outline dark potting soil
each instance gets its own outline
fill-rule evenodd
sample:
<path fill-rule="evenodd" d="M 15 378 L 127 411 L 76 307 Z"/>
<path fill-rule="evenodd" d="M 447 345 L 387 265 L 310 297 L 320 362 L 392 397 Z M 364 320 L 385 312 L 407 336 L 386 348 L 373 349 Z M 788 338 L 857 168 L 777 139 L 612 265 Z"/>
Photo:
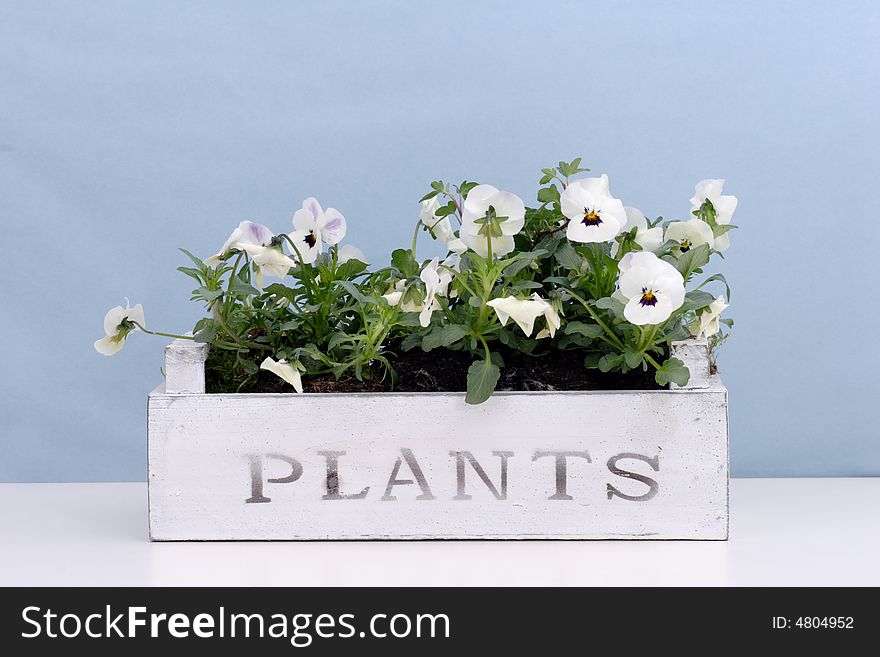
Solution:
<path fill-rule="evenodd" d="M 584 355 L 575 351 L 564 351 L 548 356 L 529 356 L 518 352 L 502 353 L 505 363 L 496 390 L 501 391 L 636 390 L 659 389 L 652 370 L 646 372 L 638 370 L 627 373 L 603 373 L 596 369 L 588 369 L 583 366 Z M 360 381 L 352 376 L 344 376 L 338 380 L 331 374 L 304 379 L 304 392 L 366 393 L 371 392 L 462 392 L 466 390 L 466 374 L 474 358 L 463 352 L 438 349 L 427 353 L 418 348 L 406 351 L 391 348 L 396 355 L 391 361 L 398 376 L 397 384 L 392 387 L 390 378 Z M 212 393 L 231 392 L 254 393 L 293 392 L 291 386 L 270 372 L 260 371 L 254 383 L 239 390 L 239 383 L 223 379 L 223 359 L 228 357 L 229 352 L 211 350 L 206 364 L 207 392 Z"/>

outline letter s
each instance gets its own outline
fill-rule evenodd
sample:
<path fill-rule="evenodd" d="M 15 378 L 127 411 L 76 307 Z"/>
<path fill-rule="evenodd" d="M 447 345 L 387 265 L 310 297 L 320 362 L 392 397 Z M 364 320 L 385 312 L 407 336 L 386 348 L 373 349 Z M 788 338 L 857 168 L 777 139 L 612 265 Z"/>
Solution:
<path fill-rule="evenodd" d="M 36 627 L 36 632 L 29 634 L 22 632 L 22 638 L 34 638 L 40 635 L 42 627 L 39 623 L 28 617 L 28 613 L 33 610 L 37 612 L 41 611 L 39 607 L 29 606 L 22 610 L 22 619 L 26 622 Z"/>
<path fill-rule="evenodd" d="M 607 486 L 607 497 L 610 501 L 615 495 L 630 501 L 647 501 L 654 497 L 657 493 L 659 489 L 659 485 L 657 481 L 650 477 L 619 468 L 617 462 L 623 459 L 631 459 L 643 461 L 650 465 L 655 472 L 659 472 L 659 455 L 652 458 L 646 456 L 634 453 L 621 453 L 610 458 L 607 463 L 608 468 L 612 474 L 625 478 L 637 480 L 648 486 L 649 490 L 645 493 L 641 495 L 635 496 L 628 495 L 621 492 L 609 483 Z"/>

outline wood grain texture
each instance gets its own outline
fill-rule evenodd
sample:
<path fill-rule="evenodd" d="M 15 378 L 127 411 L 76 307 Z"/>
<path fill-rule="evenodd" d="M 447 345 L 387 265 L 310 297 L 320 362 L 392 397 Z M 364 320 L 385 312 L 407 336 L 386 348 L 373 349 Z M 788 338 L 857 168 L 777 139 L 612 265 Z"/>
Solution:
<path fill-rule="evenodd" d="M 466 406 L 462 394 L 431 393 L 411 394 L 168 394 L 160 387 L 149 398 L 150 529 L 153 540 L 528 538 L 600 539 L 616 538 L 725 539 L 728 517 L 727 392 L 715 376 L 709 388 L 697 390 L 542 393 L 499 393 L 482 406 Z M 566 458 L 565 499 L 559 499 L 559 472 L 554 451 L 577 452 Z M 485 483 L 464 451 L 469 452 L 496 490 Z M 328 460 L 337 460 L 337 476 L 328 476 Z M 416 462 L 428 494 L 409 465 Z M 507 464 L 506 492 L 501 477 L 502 460 Z M 255 481 L 260 483 L 259 501 L 253 501 Z"/>
<path fill-rule="evenodd" d="M 197 394 L 205 392 L 205 362 L 207 357 L 209 345 L 205 343 L 198 343 L 191 341 L 178 339 L 165 347 L 165 390 L 170 393 L 193 393 Z"/>
<path fill-rule="evenodd" d="M 674 383 L 669 384 L 670 389 L 704 389 L 710 386 L 710 374 L 708 341 L 691 339 L 682 341 L 674 341 L 671 345 L 671 356 L 679 358 L 690 371 L 690 376 L 686 385 L 681 387 Z"/>

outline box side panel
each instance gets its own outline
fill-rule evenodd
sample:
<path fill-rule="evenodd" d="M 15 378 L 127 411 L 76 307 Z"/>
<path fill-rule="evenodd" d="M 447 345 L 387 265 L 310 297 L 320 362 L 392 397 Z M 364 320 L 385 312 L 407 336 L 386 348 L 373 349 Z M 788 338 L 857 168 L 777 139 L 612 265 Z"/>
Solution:
<path fill-rule="evenodd" d="M 719 385 L 699 391 L 518 395 L 499 395 L 476 407 L 465 405 L 461 395 L 273 395 L 151 395 L 149 406 L 150 527 L 155 540 L 527 538 L 623 538 L 724 539 L 727 535 L 728 505 L 727 392 Z"/>

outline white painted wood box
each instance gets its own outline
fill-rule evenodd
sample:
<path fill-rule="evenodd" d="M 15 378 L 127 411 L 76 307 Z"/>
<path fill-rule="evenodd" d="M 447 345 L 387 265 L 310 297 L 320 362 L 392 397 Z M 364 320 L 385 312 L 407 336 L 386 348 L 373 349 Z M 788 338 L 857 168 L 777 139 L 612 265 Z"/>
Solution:
<path fill-rule="evenodd" d="M 691 341 L 673 344 L 674 353 L 692 369 L 687 388 L 651 391 L 533 392 L 497 393 L 481 406 L 466 405 L 463 393 L 290 394 L 204 394 L 206 346 L 177 340 L 166 348 L 166 382 L 149 395 L 148 410 L 150 533 L 153 540 L 462 539 L 727 539 L 728 527 L 728 449 L 727 392 L 717 375 L 710 376 L 706 343 Z"/>

